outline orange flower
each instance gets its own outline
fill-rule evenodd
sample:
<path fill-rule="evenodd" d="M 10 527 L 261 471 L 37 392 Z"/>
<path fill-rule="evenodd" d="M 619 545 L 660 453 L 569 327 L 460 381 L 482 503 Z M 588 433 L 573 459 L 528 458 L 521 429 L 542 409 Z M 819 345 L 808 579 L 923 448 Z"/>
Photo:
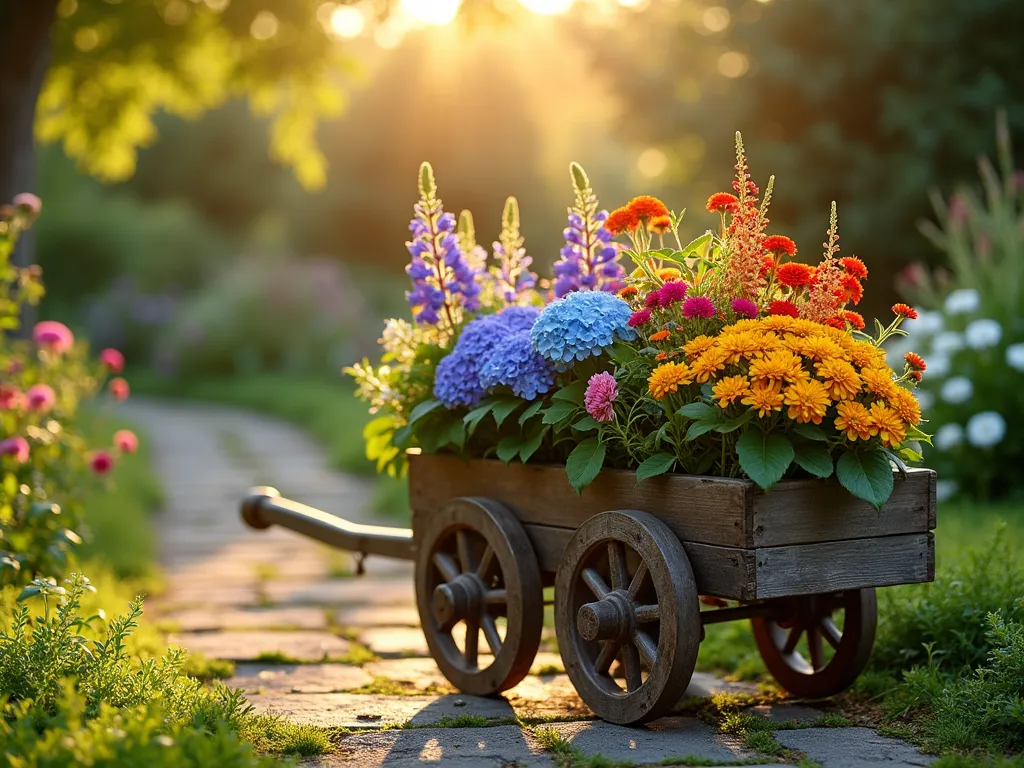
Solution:
<path fill-rule="evenodd" d="M 634 286 L 627 286 L 618 291 L 618 295 L 623 298 L 635 295 L 638 293 L 638 289 Z"/>
<path fill-rule="evenodd" d="M 863 330 L 865 327 L 865 322 L 863 316 L 856 312 L 850 311 L 844 311 L 840 314 L 845 320 L 857 330 Z"/>
<path fill-rule="evenodd" d="M 760 270 L 760 277 L 765 278 L 775 266 L 775 257 L 770 255 L 765 255 L 762 259 Z"/>
<path fill-rule="evenodd" d="M 667 359 L 668 357 L 667 353 L 663 352 L 660 352 L 662 353 L 658 353 L 655 357 L 655 360 L 660 361 Z"/>
<path fill-rule="evenodd" d="M 713 391 L 714 396 L 721 408 L 725 408 L 737 400 L 749 394 L 749 384 L 745 376 L 730 376 L 725 377 L 715 384 Z"/>
<path fill-rule="evenodd" d="M 755 381 L 760 380 L 795 382 L 805 377 L 800 357 L 787 350 L 779 350 L 767 353 L 764 357 L 752 361 L 750 365 L 750 375 Z"/>
<path fill-rule="evenodd" d="M 883 446 L 892 447 L 901 444 L 906 436 L 906 427 L 898 413 L 888 406 L 880 402 L 873 402 L 870 408 L 870 425 L 878 434 Z"/>
<path fill-rule="evenodd" d="M 842 289 L 839 296 L 843 303 L 847 302 L 851 302 L 856 305 L 860 302 L 863 297 L 863 287 L 860 281 L 854 276 L 848 274 L 842 280 Z"/>
<path fill-rule="evenodd" d="M 712 195 L 708 200 L 707 205 L 707 210 L 712 213 L 716 212 L 721 213 L 730 212 L 734 212 L 738 205 L 738 200 L 735 195 L 728 193 L 721 192 Z"/>
<path fill-rule="evenodd" d="M 662 217 L 668 217 L 669 211 L 663 202 L 653 196 L 646 195 L 633 198 L 628 204 L 627 207 L 635 218 L 642 220 L 646 219 L 650 220 Z"/>
<path fill-rule="evenodd" d="M 816 424 L 820 424 L 831 402 L 826 388 L 819 381 L 812 379 L 805 379 L 792 384 L 785 390 L 784 399 L 785 404 L 789 406 L 788 417 L 800 423 L 812 422 Z"/>
<path fill-rule="evenodd" d="M 840 316 L 833 316 L 825 320 L 824 324 L 833 328 L 845 331 L 846 327 L 846 320 Z"/>
<path fill-rule="evenodd" d="M 889 398 L 889 404 L 899 415 L 902 420 L 911 425 L 916 425 L 920 423 L 921 419 L 921 411 L 919 402 L 916 396 L 908 390 L 897 386 Z"/>
<path fill-rule="evenodd" d="M 860 393 L 862 386 L 861 379 L 851 364 L 845 360 L 837 358 L 830 358 L 816 364 L 817 374 L 823 381 L 831 397 L 836 400 L 850 400 Z"/>
<path fill-rule="evenodd" d="M 909 319 L 914 320 L 918 318 L 918 314 L 916 310 L 910 306 L 904 303 L 898 303 L 892 306 L 892 311 L 896 314 Z"/>
<path fill-rule="evenodd" d="M 901 390 L 895 383 L 892 377 L 891 372 L 887 367 L 878 367 L 872 368 L 868 367 L 861 370 L 860 374 L 862 378 L 864 385 L 868 391 L 876 395 L 889 399 L 895 397 L 896 390 L 906 392 L 906 390 Z M 910 395 L 912 399 L 914 395 Z"/>
<path fill-rule="evenodd" d="M 837 407 L 838 416 L 834 423 L 838 431 L 845 432 L 848 439 L 854 441 L 858 439 L 867 440 L 877 433 L 877 428 L 872 425 L 869 412 L 861 403 L 852 400 L 839 403 Z"/>
<path fill-rule="evenodd" d="M 649 336 L 649 340 L 653 342 L 658 342 L 662 341 L 666 339 L 670 336 L 670 330 L 661 330 Z"/>
<path fill-rule="evenodd" d="M 769 315 L 783 315 L 795 318 L 799 317 L 799 310 L 792 302 L 780 300 L 770 302 L 769 309 Z"/>
<path fill-rule="evenodd" d="M 841 357 L 844 351 L 835 342 L 828 338 L 823 336 L 810 336 L 801 340 L 800 346 L 798 351 L 803 355 L 817 361 L 820 361 L 826 358 Z"/>
<path fill-rule="evenodd" d="M 691 365 L 691 369 L 695 380 L 700 383 L 705 383 L 720 370 L 724 370 L 725 366 L 726 353 L 716 348 L 712 348 L 701 354 Z"/>
<path fill-rule="evenodd" d="M 671 231 L 671 219 L 668 215 L 651 218 L 647 225 L 648 231 L 658 234 L 665 234 Z"/>
<path fill-rule="evenodd" d="M 920 383 L 923 378 L 921 371 L 917 370 L 912 370 L 909 374 L 910 376 L 915 382 Z"/>
<path fill-rule="evenodd" d="M 763 245 L 765 250 L 778 256 L 784 254 L 788 256 L 793 256 L 797 251 L 794 241 L 788 237 L 780 235 L 773 235 L 765 238 Z"/>
<path fill-rule="evenodd" d="M 749 392 L 742 400 L 743 404 L 752 406 L 758 413 L 759 417 L 763 418 L 770 415 L 772 411 L 781 410 L 783 403 L 783 395 L 779 386 L 775 382 L 762 381 L 754 383 Z"/>
<path fill-rule="evenodd" d="M 913 352 L 909 352 L 904 355 L 904 358 L 908 365 L 913 369 L 923 372 L 927 370 L 927 366 L 923 358 L 919 355 Z"/>
<path fill-rule="evenodd" d="M 856 278 L 865 279 L 868 277 L 868 271 L 864 262 L 859 258 L 855 256 L 841 258 L 839 261 L 840 264 L 847 274 Z"/>
<path fill-rule="evenodd" d="M 696 337 L 683 346 L 683 349 L 689 359 L 694 359 L 698 357 L 715 345 L 717 339 L 702 335 Z"/>
<path fill-rule="evenodd" d="M 692 373 L 685 363 L 666 362 L 654 369 L 648 380 L 649 390 L 652 396 L 657 400 L 663 399 L 666 395 L 677 392 L 679 387 L 692 382 Z"/>
<path fill-rule="evenodd" d="M 617 235 L 623 232 L 630 232 L 636 229 L 639 225 L 639 219 L 628 206 L 613 210 L 604 223 L 605 228 L 613 235 Z"/>
<path fill-rule="evenodd" d="M 812 276 L 812 270 L 808 265 L 797 262 L 790 262 L 779 267 L 776 271 L 776 277 L 781 284 L 788 287 L 797 287 L 807 285 L 810 283 Z"/>

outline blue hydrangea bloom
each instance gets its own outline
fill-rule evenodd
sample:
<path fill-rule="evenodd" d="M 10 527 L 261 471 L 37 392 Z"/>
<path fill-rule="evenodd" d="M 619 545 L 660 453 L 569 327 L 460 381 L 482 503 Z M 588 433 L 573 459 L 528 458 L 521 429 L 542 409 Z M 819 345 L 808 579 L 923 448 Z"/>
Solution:
<path fill-rule="evenodd" d="M 474 407 L 487 395 L 486 390 L 480 386 L 479 376 L 480 370 L 479 358 L 474 358 L 458 351 L 454 351 L 439 362 L 435 371 L 434 394 L 446 408 L 453 409 L 461 406 Z"/>
<path fill-rule="evenodd" d="M 589 357 L 599 355 L 617 340 L 630 341 L 636 338 L 636 332 L 626 324 L 633 312 L 626 302 L 614 295 L 600 291 L 574 291 L 548 305 L 532 327 L 531 336 L 535 350 L 561 370 L 569 369 L 574 361 L 581 361 Z"/>
<path fill-rule="evenodd" d="M 521 330 L 505 337 L 497 343 L 481 369 L 480 384 L 490 390 L 498 386 L 505 386 L 511 388 L 514 394 L 524 399 L 531 400 L 549 391 L 555 384 L 555 372 L 552 365 L 535 351 L 529 330 Z"/>

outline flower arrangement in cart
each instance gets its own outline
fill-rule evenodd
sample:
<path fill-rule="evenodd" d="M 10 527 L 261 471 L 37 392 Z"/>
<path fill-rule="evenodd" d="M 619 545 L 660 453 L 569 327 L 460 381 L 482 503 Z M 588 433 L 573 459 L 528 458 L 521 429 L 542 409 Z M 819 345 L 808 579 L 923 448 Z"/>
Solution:
<path fill-rule="evenodd" d="M 575 196 L 552 280 L 542 280 L 531 271 L 515 198 L 508 199 L 491 253 L 477 242 L 472 215 L 444 212 L 430 164 L 422 165 L 409 248 L 412 320 L 389 319 L 382 334 L 383 360 L 375 367 L 366 360 L 347 369 L 377 417 L 366 427 L 367 455 L 392 475 L 402 473 L 408 448 L 475 458 L 564 463 L 570 484 L 580 493 L 605 468 L 635 469 L 637 483 L 668 472 L 748 478 L 766 491 L 785 477 L 836 477 L 850 492 L 880 509 L 894 488 L 894 474 L 920 458 L 920 442 L 929 442 L 914 389 L 927 368 L 920 356 L 908 352 L 901 371 L 888 366 L 882 346 L 915 311 L 904 303 L 895 305 L 888 325 L 876 320 L 871 335 L 854 307 L 861 301 L 868 270 L 861 258 L 839 254 L 836 208 L 834 202 L 820 260 L 815 266 L 797 260 L 797 247 L 789 237 L 770 233 L 768 214 L 774 176 L 762 192 L 751 178 L 741 136 L 737 134 L 734 192 L 713 194 L 706 205 L 716 227 L 688 242 L 679 239 L 682 217 L 653 196 L 642 196 L 609 213 L 601 208 L 584 170 L 575 162 L 570 169 Z"/>

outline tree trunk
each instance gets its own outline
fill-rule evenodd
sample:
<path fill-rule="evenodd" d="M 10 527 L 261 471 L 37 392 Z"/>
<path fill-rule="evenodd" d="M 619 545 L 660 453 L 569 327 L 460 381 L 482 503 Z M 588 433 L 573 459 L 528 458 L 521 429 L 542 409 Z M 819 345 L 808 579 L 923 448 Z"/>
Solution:
<path fill-rule="evenodd" d="M 8 203 L 16 193 L 35 191 L 35 146 L 33 133 L 36 104 L 50 60 L 50 34 L 59 0 L 0 0 L 0 204 Z M 31 232 L 21 238 L 14 254 L 14 263 L 25 266 L 31 263 L 32 242 Z"/>

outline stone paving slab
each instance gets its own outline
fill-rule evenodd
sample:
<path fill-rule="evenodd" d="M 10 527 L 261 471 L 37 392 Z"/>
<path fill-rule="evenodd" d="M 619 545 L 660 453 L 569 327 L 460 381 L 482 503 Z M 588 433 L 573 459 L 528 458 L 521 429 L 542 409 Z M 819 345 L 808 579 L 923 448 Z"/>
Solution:
<path fill-rule="evenodd" d="M 373 677 L 360 667 L 340 664 L 314 664 L 270 665 L 243 663 L 236 666 L 235 675 L 224 683 L 232 688 L 241 688 L 250 693 L 268 697 L 276 695 L 337 693 L 359 688 L 373 682 Z"/>
<path fill-rule="evenodd" d="M 271 604 L 312 604 L 328 606 L 361 605 L 371 604 L 380 606 L 401 605 L 411 605 L 415 599 L 413 581 L 400 576 L 394 578 L 375 580 L 371 585 L 362 579 L 350 578 L 316 582 L 271 582 L 266 585 L 265 593 Z"/>
<path fill-rule="evenodd" d="M 335 613 L 335 619 L 336 623 L 343 626 L 376 627 L 412 627 L 419 631 L 420 624 L 418 612 L 414 604 L 388 606 L 352 606 L 339 609 Z"/>
<path fill-rule="evenodd" d="M 516 715 L 508 702 L 500 698 L 488 698 L 457 694 L 434 696 L 373 695 L 339 693 L 335 694 L 295 694 L 284 696 L 248 696 L 248 700 L 258 711 L 279 714 L 296 723 L 354 729 L 378 728 L 388 725 L 428 726 L 440 724 L 442 720 L 468 715 L 477 716 L 496 721 L 511 719 Z"/>
<path fill-rule="evenodd" d="M 888 768 L 915 768 L 929 765 L 936 760 L 935 756 L 925 755 L 912 745 L 879 735 L 869 728 L 852 727 L 831 729 L 815 728 L 775 732 L 775 738 L 785 747 L 801 751 L 827 768 L 858 768 L 868 765 L 884 766 Z"/>
<path fill-rule="evenodd" d="M 179 632 L 205 632 L 228 629 L 263 630 L 325 630 L 328 625 L 326 613 L 322 608 L 294 606 L 244 609 L 231 607 L 215 609 L 207 608 L 186 609 L 165 614 L 162 618 L 174 623 Z"/>
<path fill-rule="evenodd" d="M 302 661 L 320 661 L 326 657 L 341 656 L 348 652 L 350 645 L 349 641 L 327 632 L 303 631 L 226 631 L 220 632 L 179 633 L 170 636 L 169 643 L 210 657 L 238 661 L 258 661 L 262 654 L 275 653 Z"/>
<path fill-rule="evenodd" d="M 816 721 L 824 714 L 824 710 L 808 706 L 788 704 L 761 705 L 750 707 L 746 711 L 763 717 L 775 723 L 789 723 L 804 724 Z"/>

